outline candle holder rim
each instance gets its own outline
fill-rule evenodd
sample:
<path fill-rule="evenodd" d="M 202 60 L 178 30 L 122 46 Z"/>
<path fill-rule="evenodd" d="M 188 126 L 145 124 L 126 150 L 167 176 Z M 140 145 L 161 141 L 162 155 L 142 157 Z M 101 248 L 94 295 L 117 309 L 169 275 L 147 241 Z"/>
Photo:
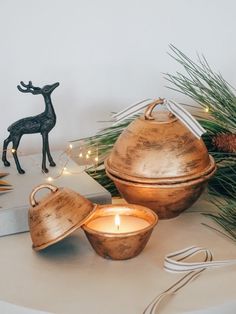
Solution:
<path fill-rule="evenodd" d="M 158 222 L 159 219 L 157 214 L 153 211 L 147 207 L 141 205 L 133 204 L 107 204 L 103 205 L 98 205 L 95 210 L 100 210 L 98 209 L 113 207 L 113 208 L 118 207 L 127 207 L 131 209 L 137 208 L 141 208 L 153 216 L 154 220 L 153 222 L 150 222 L 150 225 L 144 228 L 135 231 L 129 232 L 116 233 L 99 231 L 96 230 L 88 227 L 87 225 L 91 220 L 92 222 L 94 215 L 95 217 L 94 219 L 98 218 L 100 217 L 98 216 L 96 216 L 96 211 L 93 212 L 93 215 L 90 216 L 81 227 L 84 231 L 94 234 L 103 235 L 107 237 L 114 237 L 114 236 L 122 238 L 122 237 L 133 236 L 137 234 L 140 234 L 140 232 L 145 232 L 154 228 Z M 131 216 L 136 217 L 138 216 L 131 215 L 127 215 L 125 216 Z M 113 216 L 111 215 L 106 215 L 109 216 Z M 99 216 L 101 217 L 105 217 L 103 216 Z M 145 218 L 141 218 L 144 219 L 145 221 Z"/>
<path fill-rule="evenodd" d="M 199 183 L 208 180 L 215 172 L 217 167 L 213 158 L 210 154 L 209 157 L 210 163 L 208 167 L 204 172 L 190 176 L 186 175 L 181 177 L 157 178 L 144 178 L 127 175 L 113 169 L 109 167 L 108 160 L 107 158 L 104 163 L 106 167 L 105 171 L 109 178 L 125 184 L 131 184 L 136 186 L 151 187 L 171 188 L 175 187 L 177 188 Z"/>

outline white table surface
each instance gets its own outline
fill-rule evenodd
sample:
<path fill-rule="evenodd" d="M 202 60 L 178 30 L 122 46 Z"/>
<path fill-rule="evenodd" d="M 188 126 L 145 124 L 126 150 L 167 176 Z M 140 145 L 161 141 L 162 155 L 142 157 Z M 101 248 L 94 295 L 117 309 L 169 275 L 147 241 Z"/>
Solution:
<path fill-rule="evenodd" d="M 212 250 L 215 259 L 225 259 L 236 258 L 236 246 L 233 242 L 202 225 L 201 222 L 206 222 L 215 226 L 213 222 L 196 211 L 205 210 L 209 207 L 205 201 L 201 200 L 189 210 L 178 217 L 170 220 L 160 221 L 156 227 L 145 249 L 138 257 L 125 261 L 113 261 L 100 258 L 92 249 L 82 230 L 77 231 L 73 235 L 61 242 L 39 253 L 32 250 L 29 232 L 0 238 L 0 300 L 22 306 L 52 313 L 73 314 L 141 314 L 148 303 L 158 294 L 184 275 L 165 272 L 162 268 L 163 259 L 166 254 L 192 245 L 203 246 Z M 186 313 L 205 309 L 204 313 L 215 313 L 213 307 L 231 308 L 231 312 L 222 309 L 221 313 L 236 313 L 236 266 L 231 266 L 223 269 L 205 271 L 198 278 L 161 306 L 161 313 L 165 314 L 178 313 Z"/>

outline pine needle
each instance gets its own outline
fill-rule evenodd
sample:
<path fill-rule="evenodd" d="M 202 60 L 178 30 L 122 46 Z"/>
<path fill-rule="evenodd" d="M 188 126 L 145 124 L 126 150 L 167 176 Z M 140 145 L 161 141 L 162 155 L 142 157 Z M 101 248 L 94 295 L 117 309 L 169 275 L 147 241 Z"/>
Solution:
<path fill-rule="evenodd" d="M 225 230 L 230 238 L 236 241 L 236 152 L 223 152 L 218 150 L 213 144 L 212 140 L 216 135 L 223 134 L 236 134 L 236 102 L 235 89 L 224 79 L 220 73 L 215 73 L 210 66 L 204 56 L 198 56 L 197 62 L 193 61 L 182 52 L 174 46 L 170 45 L 171 52 L 169 55 L 182 66 L 186 74 L 178 72 L 174 75 L 167 73 L 165 75 L 166 80 L 172 85 L 167 87 L 188 96 L 200 105 L 203 109 L 208 111 L 208 116 L 204 118 L 198 117 L 199 122 L 208 132 L 203 138 L 210 153 L 215 158 L 218 168 L 216 173 L 209 183 L 209 189 L 212 197 L 208 200 L 215 205 L 218 210 L 218 214 L 205 214 L 214 220 L 219 226 Z M 224 202 L 219 202 L 219 196 L 224 196 Z"/>
<path fill-rule="evenodd" d="M 174 46 L 170 45 L 171 54 L 170 52 L 169 55 L 182 66 L 186 73 L 186 76 L 178 72 L 174 75 L 167 73 L 164 74 L 165 78 L 171 85 L 166 87 L 172 90 L 176 91 L 188 96 L 199 104 L 203 108 L 209 110 L 209 114 L 213 117 L 219 126 L 221 126 L 227 130 L 232 132 L 236 132 L 236 97 L 234 93 L 233 88 L 222 76 L 220 73 L 215 73 L 209 65 L 205 57 L 203 56 L 198 56 L 198 62 L 194 62 L 178 49 Z"/>
<path fill-rule="evenodd" d="M 194 62 L 174 46 L 170 45 L 171 52 L 169 55 L 178 63 L 182 66 L 186 74 L 178 72 L 174 74 L 165 73 L 166 81 L 171 84 L 168 88 L 188 96 L 195 101 L 198 105 L 185 105 L 195 108 L 195 116 L 207 131 L 203 139 L 211 155 L 215 158 L 218 168 L 216 173 L 209 183 L 210 194 L 231 197 L 231 201 L 227 203 L 218 203 L 214 200 L 211 200 L 217 207 L 219 214 L 207 214 L 224 229 L 231 238 L 235 238 L 235 223 L 236 201 L 232 200 L 236 198 L 236 153 L 219 151 L 213 144 L 213 137 L 220 134 L 229 134 L 236 133 L 236 97 L 234 93 L 235 89 L 224 79 L 220 73 L 215 73 L 210 66 L 204 56 L 198 56 L 197 62 Z M 119 124 L 108 127 L 102 130 L 94 136 L 82 139 L 85 145 L 89 148 L 98 148 L 99 156 L 99 163 L 86 170 L 93 178 L 110 191 L 113 196 L 119 195 L 117 190 L 112 181 L 106 175 L 104 167 L 104 161 L 110 152 L 118 137 L 122 132 L 138 115 L 135 114 Z M 73 142 L 82 141 L 80 139 Z"/>

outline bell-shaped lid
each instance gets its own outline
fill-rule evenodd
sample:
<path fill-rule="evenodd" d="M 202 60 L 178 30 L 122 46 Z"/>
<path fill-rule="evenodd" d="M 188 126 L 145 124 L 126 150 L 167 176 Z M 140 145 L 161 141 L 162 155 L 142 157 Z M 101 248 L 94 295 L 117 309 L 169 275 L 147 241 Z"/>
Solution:
<path fill-rule="evenodd" d="M 90 201 L 74 191 L 67 188 L 58 188 L 50 184 L 43 184 L 36 187 L 32 192 L 30 196 L 30 202 L 32 207 L 29 210 L 29 226 L 34 250 L 41 250 L 63 239 L 81 226 L 88 219 L 89 219 L 95 210 L 96 205 L 91 202 Z M 35 199 L 35 193 L 44 188 L 50 189 L 51 193 L 37 202 Z"/>
<path fill-rule="evenodd" d="M 186 181 L 194 179 L 210 172 L 215 167 L 215 163 L 212 157 L 208 153 L 207 149 L 202 139 L 198 139 L 184 124 L 171 113 L 167 111 L 159 111 L 153 114 L 153 110 L 156 105 L 163 102 L 163 100 L 158 100 L 147 107 L 145 114 L 132 122 L 122 133 L 117 140 L 110 154 L 105 163 L 106 170 L 117 177 L 134 182 L 151 183 L 174 183 Z"/>

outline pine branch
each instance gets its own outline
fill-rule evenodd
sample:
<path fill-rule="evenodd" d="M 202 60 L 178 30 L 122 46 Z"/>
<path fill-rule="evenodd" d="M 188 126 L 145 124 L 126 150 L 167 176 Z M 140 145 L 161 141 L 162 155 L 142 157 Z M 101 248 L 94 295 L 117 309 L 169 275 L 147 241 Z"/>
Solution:
<path fill-rule="evenodd" d="M 204 215 L 209 217 L 213 219 L 218 225 L 226 231 L 230 238 L 234 241 L 236 241 L 236 202 L 234 199 L 230 198 L 226 198 L 222 201 L 221 195 L 215 191 L 214 192 L 213 194 L 209 196 L 209 202 L 210 202 L 215 205 L 215 206 L 218 210 L 218 214 L 206 213 Z M 220 230 L 216 230 L 219 231 L 220 233 Z"/>
<path fill-rule="evenodd" d="M 196 102 L 204 110 L 199 112 L 195 112 L 195 116 L 207 131 L 203 139 L 211 155 L 215 158 L 218 168 L 214 177 L 209 181 L 209 190 L 214 195 L 228 196 L 233 199 L 226 204 L 210 200 L 217 206 L 219 214 L 213 215 L 209 215 L 216 222 L 229 234 L 230 238 L 234 238 L 235 234 L 236 218 L 235 220 L 236 202 L 232 200 L 236 198 L 236 152 L 227 150 L 230 147 L 234 147 L 234 145 L 217 145 L 221 142 L 213 140 L 218 136 L 223 136 L 220 141 L 234 139 L 233 133 L 236 133 L 236 98 L 234 92 L 234 88 L 224 79 L 220 73 L 215 73 L 210 66 L 204 56 L 198 56 L 198 61 L 194 62 L 174 46 L 170 45 L 171 52 L 170 56 L 182 66 L 186 73 L 185 75 L 179 72 L 173 75 L 168 73 L 164 75 L 166 79 L 171 84 L 168 88 L 188 96 Z M 106 175 L 103 162 L 110 152 L 118 137 L 122 132 L 138 115 L 134 115 L 119 124 L 105 128 L 94 136 L 83 139 L 85 145 L 92 148 L 97 147 L 99 152 L 99 164 L 91 167 L 87 171 L 91 176 L 111 192 L 114 197 L 119 194 L 112 181 Z M 206 116 L 206 108 L 208 112 Z"/>
<path fill-rule="evenodd" d="M 226 231 L 230 238 L 236 241 L 236 151 L 235 147 L 236 131 L 236 97 L 234 93 L 235 89 L 224 79 L 220 73 L 215 73 L 210 66 L 204 56 L 198 56 L 198 61 L 194 62 L 178 49 L 174 46 L 170 45 L 171 52 L 169 55 L 182 66 L 186 73 L 186 76 L 178 72 L 173 75 L 168 73 L 164 75 L 166 79 L 171 85 L 169 88 L 188 96 L 199 104 L 203 109 L 207 108 L 210 115 L 206 119 L 199 118 L 200 123 L 208 132 L 203 138 L 209 151 L 215 159 L 218 167 L 216 174 L 209 182 L 209 188 L 210 192 L 213 196 L 210 201 L 218 208 L 218 214 L 205 214 L 211 218 Z M 220 202 L 216 197 L 221 196 L 227 196 L 224 202 Z"/>
<path fill-rule="evenodd" d="M 164 74 L 167 81 L 172 84 L 169 88 L 179 92 L 188 96 L 199 104 L 204 108 L 208 107 L 209 112 L 218 124 L 228 130 L 228 132 L 236 132 L 236 98 L 231 85 L 224 79 L 220 73 L 216 73 L 212 70 L 204 56 L 198 56 L 198 63 L 194 62 L 174 46 L 170 45 L 171 52 L 169 55 L 182 66 L 186 72 L 186 76 L 178 72 L 173 75 L 168 73 Z"/>

